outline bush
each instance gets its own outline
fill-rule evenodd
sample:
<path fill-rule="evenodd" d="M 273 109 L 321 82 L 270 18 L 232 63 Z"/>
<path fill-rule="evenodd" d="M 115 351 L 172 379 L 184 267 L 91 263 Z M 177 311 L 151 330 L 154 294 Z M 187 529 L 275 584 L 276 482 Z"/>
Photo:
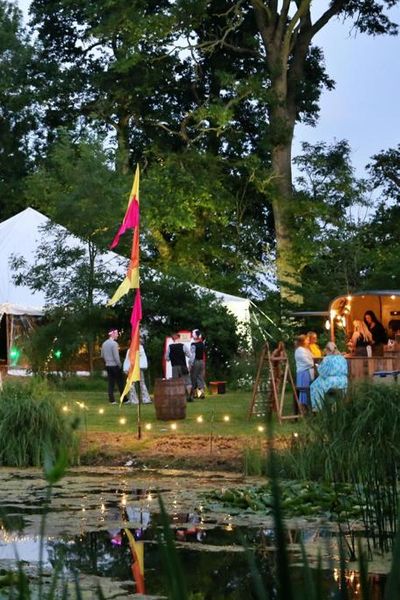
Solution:
<path fill-rule="evenodd" d="M 101 372 L 97 372 L 90 376 L 80 376 L 73 374 L 53 375 L 51 374 L 46 377 L 47 381 L 58 390 L 71 391 L 82 391 L 97 392 L 99 391 L 104 392 L 107 386 L 106 379 Z"/>
<path fill-rule="evenodd" d="M 232 360 L 231 366 L 232 368 L 229 382 L 230 388 L 239 390 L 250 391 L 253 389 L 258 366 L 259 357 L 249 353 L 243 354 Z"/>
<path fill-rule="evenodd" d="M 68 457 L 70 462 L 76 462 L 77 456 L 77 441 L 72 427 L 67 423 L 60 410 L 50 396 L 48 388 L 45 382 L 34 380 L 24 383 L 12 383 L 6 382 L 0 394 L 0 465 L 5 466 L 25 467 L 30 466 L 41 467 L 50 454 L 56 457 L 63 451 L 68 450 Z"/>

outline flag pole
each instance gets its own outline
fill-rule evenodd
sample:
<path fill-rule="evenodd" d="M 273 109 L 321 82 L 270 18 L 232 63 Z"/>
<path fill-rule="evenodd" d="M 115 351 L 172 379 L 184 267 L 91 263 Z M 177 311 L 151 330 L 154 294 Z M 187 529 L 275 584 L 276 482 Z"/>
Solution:
<path fill-rule="evenodd" d="M 142 395 L 141 386 L 139 380 L 138 400 L 137 409 L 137 439 L 140 440 L 142 436 L 141 429 L 141 413 Z M 140 376 L 141 378 L 141 374 L 140 372 Z"/>

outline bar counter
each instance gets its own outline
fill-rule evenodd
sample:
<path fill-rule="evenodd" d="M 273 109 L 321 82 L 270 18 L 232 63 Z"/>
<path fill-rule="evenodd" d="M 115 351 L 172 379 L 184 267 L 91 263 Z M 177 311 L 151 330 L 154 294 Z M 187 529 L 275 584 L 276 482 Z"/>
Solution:
<path fill-rule="evenodd" d="M 383 372 L 384 371 L 390 372 L 395 371 L 400 371 L 400 351 L 386 351 L 383 356 L 374 356 L 370 357 L 356 356 L 350 354 L 346 354 L 345 357 L 347 359 L 349 370 L 349 377 L 351 380 L 372 378 L 377 371 Z"/>

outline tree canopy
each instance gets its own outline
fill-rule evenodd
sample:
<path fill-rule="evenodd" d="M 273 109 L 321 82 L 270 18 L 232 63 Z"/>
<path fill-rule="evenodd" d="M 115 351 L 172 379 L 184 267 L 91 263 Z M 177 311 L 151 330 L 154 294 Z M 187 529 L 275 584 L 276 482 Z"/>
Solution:
<path fill-rule="evenodd" d="M 123 215 L 134 164 L 141 164 L 141 263 L 177 279 L 263 300 L 270 294 L 265 282 L 278 284 L 281 299 L 304 300 L 306 305 L 321 308 L 331 293 L 386 280 L 388 271 L 397 282 L 397 268 L 388 250 L 396 247 L 399 191 L 399 148 L 383 149 L 371 158 L 367 178 L 357 178 L 351 165 L 351 147 L 346 140 L 303 145 L 302 155 L 292 158 L 292 142 L 296 124 L 301 121 L 313 126 L 318 122 L 320 93 L 335 86 L 325 68 L 323 49 L 314 43 L 315 36 L 336 17 L 359 32 L 396 35 L 398 26 L 389 19 L 397 0 L 332 0 L 319 6 L 307 0 L 277 2 L 273 0 L 95 0 L 33 0 L 30 7 L 31 29 L 23 28 L 20 13 L 8 0 L 0 0 L 0 98 L 1 104 L 0 135 L 0 210 L 3 218 L 31 204 L 76 234 L 93 254 L 105 248 Z M 130 253 L 126 241 L 120 247 L 122 257 Z M 299 175 L 292 176 L 293 164 Z"/>

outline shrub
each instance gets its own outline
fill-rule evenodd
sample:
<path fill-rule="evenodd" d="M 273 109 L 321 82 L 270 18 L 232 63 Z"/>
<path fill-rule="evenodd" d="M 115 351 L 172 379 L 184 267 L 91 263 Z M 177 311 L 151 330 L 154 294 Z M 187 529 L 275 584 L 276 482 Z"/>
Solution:
<path fill-rule="evenodd" d="M 100 371 L 90 376 L 79 376 L 74 374 L 52 375 L 48 375 L 46 378 L 48 382 L 58 390 L 73 391 L 82 391 L 95 392 L 99 391 L 104 392 L 106 389 L 106 380 Z"/>
<path fill-rule="evenodd" d="M 77 461 L 77 441 L 72 427 L 65 419 L 56 403 L 52 400 L 45 382 L 34 380 L 22 383 L 12 383 L 6 382 L 0 394 L 0 465 L 20 467 L 43 465 L 49 454 L 57 456 L 67 448 L 69 461 Z"/>

